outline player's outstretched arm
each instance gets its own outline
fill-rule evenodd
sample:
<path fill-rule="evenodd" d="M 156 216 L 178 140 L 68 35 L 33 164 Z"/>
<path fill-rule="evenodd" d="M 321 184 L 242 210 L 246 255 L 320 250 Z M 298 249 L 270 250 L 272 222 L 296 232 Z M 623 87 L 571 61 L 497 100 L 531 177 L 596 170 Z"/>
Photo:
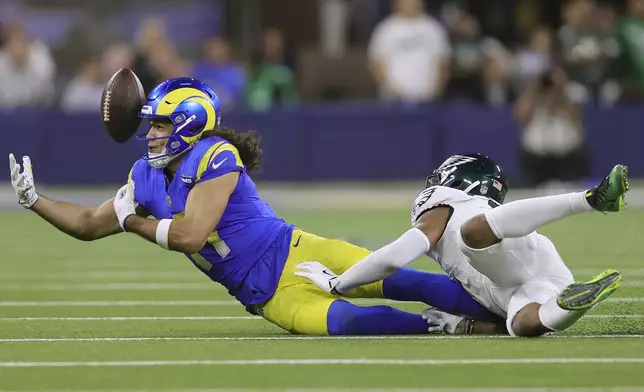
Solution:
<path fill-rule="evenodd" d="M 10 154 L 9 159 L 10 163 L 11 181 L 19 203 L 25 208 L 31 210 L 61 231 L 77 239 L 87 241 L 98 239 L 121 231 L 112 206 L 112 200 L 107 201 L 97 208 L 87 208 L 75 204 L 54 200 L 40 195 L 36 192 L 31 163 L 29 156 L 23 157 L 23 169 L 22 173 L 20 165 L 16 163 L 14 155 Z"/>
<path fill-rule="evenodd" d="M 436 244 L 442 235 L 451 213 L 451 208 L 442 206 L 427 211 L 419 218 L 415 227 L 407 231 L 395 241 L 375 251 L 354 265 L 342 274 L 338 276 L 320 263 L 316 262 L 307 262 L 298 264 L 296 275 L 310 279 L 323 290 L 336 294 L 342 294 L 361 286 L 382 280 L 418 258 L 431 249 L 432 244 Z"/>
<path fill-rule="evenodd" d="M 150 241 L 156 243 L 165 249 L 177 251 L 184 253 L 196 253 L 201 250 L 214 230 L 225 210 L 230 196 L 236 187 L 240 172 L 231 172 L 224 175 L 198 183 L 190 191 L 187 199 L 183 219 L 171 219 L 155 220 L 142 218 L 134 215 L 133 205 L 134 201 L 133 182 L 120 189 L 115 199 L 114 206 L 118 220 L 125 231 L 133 232 Z"/>
<path fill-rule="evenodd" d="M 112 205 L 113 199 L 108 200 L 98 207 L 90 208 L 85 207 L 71 203 L 51 199 L 40 195 L 38 200 L 30 209 L 61 231 L 77 239 L 85 241 L 92 241 L 122 232 Z"/>

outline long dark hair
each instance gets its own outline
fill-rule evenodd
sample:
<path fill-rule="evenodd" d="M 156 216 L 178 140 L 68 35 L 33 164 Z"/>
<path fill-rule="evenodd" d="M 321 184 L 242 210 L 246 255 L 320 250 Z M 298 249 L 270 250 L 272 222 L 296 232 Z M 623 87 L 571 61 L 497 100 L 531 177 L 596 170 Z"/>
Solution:
<path fill-rule="evenodd" d="M 257 171 L 260 167 L 263 154 L 260 145 L 261 137 L 254 131 L 238 132 L 232 128 L 222 126 L 215 129 L 206 131 L 202 134 L 202 138 L 217 136 L 225 139 L 233 145 L 239 152 L 240 157 L 249 174 L 254 171 Z"/>

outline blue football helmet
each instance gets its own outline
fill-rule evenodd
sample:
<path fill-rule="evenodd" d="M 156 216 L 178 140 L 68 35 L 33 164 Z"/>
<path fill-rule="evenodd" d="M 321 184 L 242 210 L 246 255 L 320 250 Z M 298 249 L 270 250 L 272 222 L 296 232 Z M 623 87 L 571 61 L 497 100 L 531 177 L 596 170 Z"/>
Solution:
<path fill-rule="evenodd" d="M 146 152 L 143 158 L 147 160 L 150 165 L 156 168 L 163 168 L 174 159 L 192 148 L 199 140 L 203 132 L 215 129 L 221 124 L 221 102 L 213 90 L 203 82 L 190 78 L 177 78 L 164 81 L 153 89 L 148 96 L 145 104 L 139 112 L 139 117 L 150 120 L 157 119 L 170 120 L 174 127 L 172 134 L 166 137 L 148 138 L 147 134 L 139 135 L 137 139 L 145 141 L 167 139 L 163 151 L 157 154 Z"/>

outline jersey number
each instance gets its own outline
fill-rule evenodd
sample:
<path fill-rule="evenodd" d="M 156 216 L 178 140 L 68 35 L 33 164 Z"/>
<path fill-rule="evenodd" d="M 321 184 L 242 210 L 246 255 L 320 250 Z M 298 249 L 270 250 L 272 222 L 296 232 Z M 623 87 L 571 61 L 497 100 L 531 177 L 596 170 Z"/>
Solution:
<path fill-rule="evenodd" d="M 229 254 L 231 250 L 227 245 L 219 236 L 216 230 L 208 237 L 208 242 L 212 245 L 218 254 L 221 258 L 225 258 Z"/>
<path fill-rule="evenodd" d="M 230 249 L 225 242 L 219 238 L 217 231 L 213 231 L 213 232 L 208 238 L 207 242 L 212 245 L 220 257 L 224 258 L 230 253 Z M 207 271 L 210 271 L 213 265 L 205 259 L 200 253 L 195 253 L 190 255 L 194 262 L 195 262 L 202 268 Z"/>
<path fill-rule="evenodd" d="M 425 204 L 426 201 L 430 199 L 434 192 L 435 192 L 436 188 L 432 187 L 433 188 L 429 188 L 422 192 L 421 197 L 419 197 L 419 200 L 416 205 L 416 208 L 420 208 L 421 206 Z"/>

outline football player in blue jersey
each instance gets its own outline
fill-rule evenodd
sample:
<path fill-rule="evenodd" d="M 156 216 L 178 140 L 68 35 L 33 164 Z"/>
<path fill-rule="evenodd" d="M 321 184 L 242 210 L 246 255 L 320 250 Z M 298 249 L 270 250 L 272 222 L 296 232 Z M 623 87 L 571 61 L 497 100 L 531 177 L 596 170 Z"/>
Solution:
<path fill-rule="evenodd" d="M 297 263 L 317 259 L 340 274 L 369 254 L 368 250 L 340 240 L 323 238 L 303 231 L 279 218 L 270 206 L 259 197 L 249 173 L 259 167 L 261 160 L 259 141 L 252 132 L 240 133 L 221 125 L 221 104 L 214 91 L 202 82 L 188 78 L 166 80 L 152 90 L 139 114 L 150 122 L 150 131 L 137 137 L 147 143 L 147 153 L 133 165 L 126 184 L 117 193 L 116 197 L 95 208 L 88 208 L 47 198 L 36 193 L 29 157 L 23 157 L 23 171 L 10 154 L 11 177 L 19 202 L 65 233 L 82 240 L 94 240 L 125 231 L 134 233 L 168 250 L 183 253 L 195 266 L 212 280 L 221 284 L 252 314 L 257 314 L 291 333 L 311 335 L 347 335 L 420 334 L 428 332 L 428 325 L 421 315 L 402 311 L 388 306 L 358 306 L 320 289 L 308 279 L 294 275 Z M 385 298 L 404 301 L 419 301 L 453 314 L 460 314 L 479 319 L 498 320 L 496 316 L 475 301 L 458 283 L 447 276 L 406 269 L 402 269 L 385 279 L 344 293 L 342 298 Z"/>

